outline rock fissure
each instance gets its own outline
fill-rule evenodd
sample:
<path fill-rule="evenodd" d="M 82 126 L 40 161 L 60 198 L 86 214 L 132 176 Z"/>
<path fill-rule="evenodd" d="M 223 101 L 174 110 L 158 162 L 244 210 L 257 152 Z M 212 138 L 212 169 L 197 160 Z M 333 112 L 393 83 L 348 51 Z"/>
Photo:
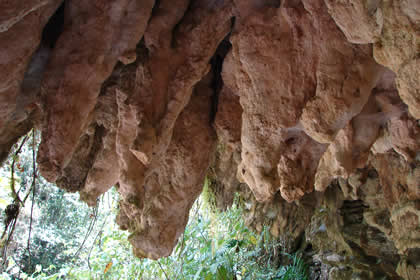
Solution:
<path fill-rule="evenodd" d="M 212 101 L 211 99 L 212 105 L 211 113 L 210 117 L 211 123 L 215 123 L 214 122 L 218 109 L 219 96 L 221 89 L 222 91 L 223 85 L 222 72 L 223 62 L 227 54 L 230 50 L 232 46 L 229 41 L 230 32 L 227 37 L 223 39 L 221 43 L 218 47 L 215 54 L 213 56 L 210 61 L 211 66 L 212 78 L 211 87 L 213 90 Z M 232 28 L 234 24 L 234 19 L 232 17 Z"/>

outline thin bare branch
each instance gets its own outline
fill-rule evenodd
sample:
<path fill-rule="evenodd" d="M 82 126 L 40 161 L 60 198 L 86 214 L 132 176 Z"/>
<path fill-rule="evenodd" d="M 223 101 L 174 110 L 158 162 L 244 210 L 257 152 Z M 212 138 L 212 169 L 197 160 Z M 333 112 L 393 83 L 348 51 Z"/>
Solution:
<path fill-rule="evenodd" d="M 2 253 L 2 257 L 3 263 L 2 261 L 2 266 L 3 268 L 7 260 L 7 248 L 15 229 L 16 224 L 18 216 L 19 216 L 19 208 L 18 210 L 18 214 L 17 214 L 15 219 L 13 220 L 12 225 L 13 226 L 9 227 L 9 231 L 7 239 L 2 249 L 3 249 Z M 7 230 L 6 228 L 5 230 Z"/>
<path fill-rule="evenodd" d="M 94 216 L 89 225 L 88 229 L 86 233 L 83 241 L 78 249 L 72 258 L 74 260 L 77 258 L 84 246 L 84 245 L 91 233 L 97 220 L 98 214 L 98 206 L 95 206 L 94 209 Z"/>
<path fill-rule="evenodd" d="M 32 228 L 33 218 L 33 213 L 34 203 L 36 192 L 36 171 L 37 173 L 36 166 L 36 162 L 35 149 L 36 145 L 35 140 L 35 130 L 33 130 L 32 135 L 32 161 L 33 175 L 31 187 L 32 191 L 32 201 L 30 215 L 29 231 L 28 236 L 27 245 L 27 249 L 29 257 L 29 266 L 33 265 L 32 264 L 32 255 L 30 249 L 30 244 Z M 25 203 L 26 199 L 26 197 L 23 202 Z"/>
<path fill-rule="evenodd" d="M 90 262 L 90 258 L 92 251 L 97 239 L 102 235 L 103 231 L 103 229 L 106 223 L 111 212 L 110 208 L 109 211 L 106 216 L 93 242 L 89 251 L 88 257 L 87 260 L 89 269 L 91 270 Z M 102 202 L 104 203 L 103 199 L 104 195 L 102 198 Z"/>
<path fill-rule="evenodd" d="M 159 260 L 156 260 L 160 268 L 163 272 L 165 276 L 166 279 L 169 280 L 170 280 L 170 279 L 167 274 L 165 270 L 163 268 Z"/>
<path fill-rule="evenodd" d="M 23 203 L 15 189 L 15 188 L 14 169 L 16 161 L 17 158 L 23 147 L 23 146 L 29 137 L 27 134 L 23 139 L 21 143 L 15 153 L 12 160 L 11 169 L 11 187 L 12 193 L 14 200 L 19 202 L 22 206 L 23 204 Z"/>

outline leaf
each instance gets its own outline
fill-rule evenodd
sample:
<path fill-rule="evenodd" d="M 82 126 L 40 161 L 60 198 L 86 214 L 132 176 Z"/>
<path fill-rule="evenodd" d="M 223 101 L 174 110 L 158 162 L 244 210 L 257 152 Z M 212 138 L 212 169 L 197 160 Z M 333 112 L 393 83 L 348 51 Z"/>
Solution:
<path fill-rule="evenodd" d="M 9 203 L 4 199 L 2 198 L 0 198 L 0 208 L 4 209 L 5 208 L 6 208 Z"/>
<path fill-rule="evenodd" d="M 4 177 L 0 176 L 0 184 L 1 188 L 7 191 L 11 191 L 10 182 L 10 178 L 6 177 Z"/>
<path fill-rule="evenodd" d="M 209 269 L 211 273 L 216 274 L 219 264 L 217 263 L 212 263 L 214 264 L 210 265 Z"/>
<path fill-rule="evenodd" d="M 217 271 L 216 278 L 218 280 L 229 280 L 233 278 L 231 276 L 230 278 L 228 271 L 225 267 L 225 265 L 224 267 L 223 265 L 219 267 Z"/>
<path fill-rule="evenodd" d="M 195 275 L 193 280 L 198 280 L 200 276 L 200 274 L 204 268 L 202 266 L 197 272 Z"/>
<path fill-rule="evenodd" d="M 250 241 L 253 245 L 257 245 L 257 239 L 253 236 L 251 236 L 249 240 L 250 240 Z"/>
<path fill-rule="evenodd" d="M 42 266 L 38 264 L 36 266 L 36 270 L 34 271 L 38 272 L 41 272 L 42 268 Z"/>
<path fill-rule="evenodd" d="M 109 262 L 106 266 L 104 270 L 104 274 L 107 273 L 112 266 L 113 263 L 111 262 Z"/>

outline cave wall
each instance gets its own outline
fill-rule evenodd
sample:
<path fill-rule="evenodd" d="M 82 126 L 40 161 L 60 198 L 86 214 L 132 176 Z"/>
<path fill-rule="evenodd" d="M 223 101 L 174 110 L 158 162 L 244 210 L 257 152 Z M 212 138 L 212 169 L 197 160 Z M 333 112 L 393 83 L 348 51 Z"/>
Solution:
<path fill-rule="evenodd" d="M 345 1 L 315 0 L 144 0 L 90 1 L 27 0 L 0 2 L 0 161 L 4 160 L 14 143 L 34 126 L 43 132 L 38 155 L 38 167 L 44 177 L 65 190 L 80 193 L 83 200 L 93 206 L 98 196 L 116 184 L 121 195 L 118 224 L 132 233 L 130 240 L 137 256 L 157 259 L 170 254 L 187 222 L 189 209 L 201 191 L 204 178 L 209 173 L 217 190 L 220 207 L 228 206 L 234 192 L 239 192 L 248 203 L 245 216 L 249 225 L 260 231 L 264 221 L 269 221 L 271 234 L 284 240 L 285 247 L 291 250 L 303 242 L 311 245 L 317 253 L 313 257 L 324 265 L 335 267 L 329 271 L 330 279 L 352 279 L 382 275 L 397 279 L 419 279 L 420 217 L 420 84 L 420 4 L 417 0 Z"/>

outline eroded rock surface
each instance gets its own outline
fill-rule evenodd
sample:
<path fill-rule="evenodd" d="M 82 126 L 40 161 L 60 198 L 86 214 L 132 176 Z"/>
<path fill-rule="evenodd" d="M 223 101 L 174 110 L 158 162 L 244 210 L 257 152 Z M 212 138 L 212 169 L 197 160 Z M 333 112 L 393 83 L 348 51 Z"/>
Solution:
<path fill-rule="evenodd" d="M 95 205 L 97 197 L 116 184 L 121 195 L 119 225 L 133 233 L 130 240 L 138 257 L 159 258 L 170 254 L 187 222 L 189 209 L 200 192 L 206 174 L 211 178 L 221 209 L 230 204 L 236 191 L 244 198 L 247 223 L 260 232 L 263 224 L 268 224 L 272 235 L 282 239 L 290 251 L 310 243 L 315 251 L 311 258 L 328 267 L 330 280 L 381 277 L 416 279 L 419 272 L 420 126 L 419 56 L 420 52 L 420 6 L 417 0 L 394 1 L 266 0 L 201 0 L 35 1 L 0 2 L 0 160 L 4 159 L 13 144 L 33 127 L 42 128 L 42 141 L 38 156 L 38 166 L 43 176 L 68 191 L 77 191 L 89 205 Z"/>
<path fill-rule="evenodd" d="M 0 63 L 0 72 L 2 77 L 0 83 L 0 163 L 5 159 L 12 145 L 33 126 L 31 118 L 35 118 L 38 108 L 37 102 L 39 99 L 39 85 L 43 69 L 50 52 L 49 46 L 40 45 L 42 34 L 45 26 L 50 18 L 58 7 L 61 1 L 57 0 L 46 1 L 36 0 L 22 0 L 20 1 L 2 1 L 0 4 L 0 40 L 1 44 Z"/>

